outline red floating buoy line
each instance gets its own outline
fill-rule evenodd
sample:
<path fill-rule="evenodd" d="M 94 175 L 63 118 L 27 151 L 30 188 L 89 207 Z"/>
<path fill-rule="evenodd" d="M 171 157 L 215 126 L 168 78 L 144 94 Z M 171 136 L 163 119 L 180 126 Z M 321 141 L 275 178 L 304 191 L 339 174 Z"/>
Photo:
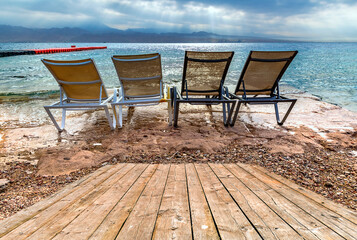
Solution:
<path fill-rule="evenodd" d="M 65 52 L 82 51 L 92 50 L 101 49 L 107 49 L 107 47 L 106 46 L 94 47 L 77 47 L 73 45 L 69 48 L 57 48 L 39 49 L 32 49 L 29 51 L 34 51 L 34 54 L 47 54 L 56 53 Z"/>
<path fill-rule="evenodd" d="M 41 49 L 37 49 L 17 50 L 0 50 L 0 57 L 6 57 L 20 55 L 26 55 L 43 54 L 47 54 L 64 52 L 83 51 L 90 50 L 103 49 L 107 49 L 107 47 L 106 46 L 96 47 L 77 47 L 74 45 L 73 45 L 69 48 L 57 48 Z"/>

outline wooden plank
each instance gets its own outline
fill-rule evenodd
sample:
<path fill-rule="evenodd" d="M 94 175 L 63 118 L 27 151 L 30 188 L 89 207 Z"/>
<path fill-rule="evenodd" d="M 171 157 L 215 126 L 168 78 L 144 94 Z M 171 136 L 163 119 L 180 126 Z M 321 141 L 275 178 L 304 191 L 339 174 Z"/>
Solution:
<path fill-rule="evenodd" d="M 62 189 L 45 199 L 39 202 L 28 208 L 21 211 L 10 217 L 0 221 L 0 238 L 6 234 L 38 214 L 47 208 L 51 206 L 66 196 L 75 191 L 79 189 L 81 185 L 84 185 L 103 174 L 104 174 L 110 169 L 114 167 L 111 165 L 107 165 L 94 172 L 66 186 Z M 119 164 L 118 167 L 123 167 L 125 164 Z"/>
<path fill-rule="evenodd" d="M 49 221 L 55 218 L 60 211 L 64 211 L 75 203 L 83 198 L 86 199 L 92 196 L 88 193 L 95 192 L 97 187 L 112 177 L 123 172 L 127 172 L 136 165 L 132 164 L 126 164 L 122 168 L 116 167 L 112 168 L 106 173 L 93 180 L 81 188 L 65 197 L 26 222 L 6 235 L 6 239 L 21 239 L 25 238 L 29 236 Z"/>
<path fill-rule="evenodd" d="M 97 227 L 110 209 L 122 196 L 132 184 L 137 179 L 147 166 L 143 164 L 138 164 L 126 172 L 124 171 L 115 175 L 96 188 L 97 189 L 75 203 L 63 211 L 60 211 L 57 216 L 50 221 L 48 221 L 37 231 L 28 238 L 30 239 L 49 239 L 54 237 L 54 239 L 61 239 L 65 238 L 70 239 L 86 239 Z"/>
<path fill-rule="evenodd" d="M 282 195 L 317 219 L 321 221 L 327 226 L 332 229 L 340 235 L 348 239 L 357 239 L 357 225 L 347 220 L 342 218 L 337 214 L 303 195 L 299 194 L 295 191 L 289 187 L 270 177 L 265 174 L 255 170 L 250 165 L 245 165 L 245 170 L 252 174 L 253 174 L 261 179 L 261 181 L 266 182 L 271 188 L 275 190 Z"/>
<path fill-rule="evenodd" d="M 316 219 L 272 189 L 267 185 L 235 164 L 228 164 L 224 166 L 240 180 L 275 212 L 291 226 L 302 236 L 306 239 L 316 239 L 316 237 L 320 239 L 341 239 L 341 236 L 335 232 L 324 225 L 323 223 Z"/>
<path fill-rule="evenodd" d="M 215 175 L 211 170 L 207 164 L 195 164 L 196 169 L 202 186 L 217 227 L 219 234 L 222 239 L 259 239 L 261 238 L 245 216 L 237 204 L 233 200 L 229 194 L 224 188 Z"/>
<path fill-rule="evenodd" d="M 194 239 L 220 239 L 212 216 L 208 205 L 201 185 L 193 164 L 188 164 L 184 167 L 186 168 L 187 182 L 189 194 L 189 201 L 191 212 L 191 218 L 193 234 Z"/>
<path fill-rule="evenodd" d="M 163 193 L 165 188 L 169 170 L 171 165 L 161 164 L 163 165 L 159 165 L 158 169 L 150 180 L 141 196 L 140 197 L 137 202 L 131 213 L 123 226 L 116 239 L 143 239 L 151 239 L 155 224 Z"/>
<path fill-rule="evenodd" d="M 208 164 L 211 168 L 231 195 L 247 217 L 255 227 L 260 234 L 264 239 L 302 239 L 302 237 L 296 233 L 294 229 L 285 222 L 260 199 L 248 188 L 230 172 L 221 164 Z"/>
<path fill-rule="evenodd" d="M 189 209 L 187 187 L 186 180 L 185 167 L 182 163 L 181 165 L 171 165 L 170 171 L 168 177 L 166 186 L 160 207 L 158 216 L 156 222 L 155 229 L 153 235 L 153 239 L 192 239 L 191 228 L 190 210 Z"/>
<path fill-rule="evenodd" d="M 64 228 L 56 237 L 60 239 L 115 239 L 132 238 L 144 239 L 191 238 L 201 239 L 252 238 L 299 238 L 285 226 L 290 226 L 305 239 L 357 239 L 357 228 L 353 216 L 353 211 L 345 216 L 345 211 L 337 212 L 339 206 L 331 202 L 325 203 L 323 197 L 314 195 L 310 196 L 308 191 L 258 167 L 241 164 L 222 164 L 172 165 L 160 165 L 155 172 L 157 165 L 151 165 L 144 171 L 144 165 L 122 164 L 115 166 L 106 166 L 74 183 L 69 185 L 56 194 L 26 210 L 19 213 L 19 220 L 12 217 L 0 223 L 4 239 L 22 239 L 28 237 L 35 239 L 49 239 Z M 189 213 L 189 207 L 191 211 L 191 223 Z"/>
<path fill-rule="evenodd" d="M 302 235 L 307 234 L 303 229 L 308 229 L 312 233 L 320 238 L 325 239 L 339 239 L 343 238 L 339 231 L 333 229 L 326 225 L 326 219 L 322 219 L 310 214 L 306 207 L 297 204 L 289 200 L 288 195 L 293 194 L 286 191 L 283 195 L 270 186 L 278 183 L 273 179 L 266 176 L 255 176 L 250 172 L 246 171 L 248 164 L 243 168 L 238 165 L 234 165 L 232 168 L 235 170 L 239 170 L 238 172 L 230 171 L 235 174 L 241 174 L 240 178 L 243 179 L 243 175 L 245 179 L 249 179 L 250 182 L 255 181 L 255 179 L 259 179 L 259 182 L 255 183 L 263 191 L 256 193 L 261 195 L 265 202 L 280 215 Z"/>
<path fill-rule="evenodd" d="M 256 170 L 261 172 L 288 186 L 298 192 L 298 193 L 303 195 L 311 199 L 329 209 L 344 218 L 350 221 L 355 224 L 357 224 L 357 211 L 354 211 L 346 208 L 344 205 L 336 203 L 314 192 L 304 188 L 285 178 L 276 174 L 270 172 L 262 167 L 258 166 L 251 166 Z"/>
<path fill-rule="evenodd" d="M 125 195 L 118 203 L 110 212 L 95 231 L 89 239 L 115 239 L 122 226 L 131 212 L 138 199 L 142 193 L 146 186 L 149 181 L 157 169 L 158 165 L 154 165 L 150 164 L 148 168 L 145 171 L 129 190 Z"/>

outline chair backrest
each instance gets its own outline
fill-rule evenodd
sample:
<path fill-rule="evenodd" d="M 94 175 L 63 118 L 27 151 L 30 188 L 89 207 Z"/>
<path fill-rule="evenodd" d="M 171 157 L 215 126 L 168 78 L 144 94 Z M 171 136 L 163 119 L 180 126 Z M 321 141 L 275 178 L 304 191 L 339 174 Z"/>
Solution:
<path fill-rule="evenodd" d="M 154 54 L 132 55 L 116 55 L 111 58 L 113 62 L 119 78 L 120 82 L 122 86 L 123 92 L 125 98 L 143 98 L 161 96 L 163 91 L 162 86 L 162 78 L 161 57 L 159 53 L 152 53 Z"/>
<path fill-rule="evenodd" d="M 106 90 L 99 74 L 93 60 L 92 59 L 74 60 L 63 61 L 61 60 L 56 60 L 43 59 L 41 60 L 52 74 L 60 86 L 63 90 L 68 99 L 72 100 L 89 101 L 95 101 L 102 100 L 108 98 Z"/>
<path fill-rule="evenodd" d="M 273 95 L 275 90 L 276 89 L 281 78 L 291 62 L 299 51 L 251 51 L 247 59 L 240 76 L 235 92 L 237 95 L 241 95 L 245 93 L 247 95 Z"/>
<path fill-rule="evenodd" d="M 220 95 L 228 70 L 234 54 L 234 52 L 204 52 L 186 51 L 185 54 L 181 92 L 182 96 L 186 95 Z"/>

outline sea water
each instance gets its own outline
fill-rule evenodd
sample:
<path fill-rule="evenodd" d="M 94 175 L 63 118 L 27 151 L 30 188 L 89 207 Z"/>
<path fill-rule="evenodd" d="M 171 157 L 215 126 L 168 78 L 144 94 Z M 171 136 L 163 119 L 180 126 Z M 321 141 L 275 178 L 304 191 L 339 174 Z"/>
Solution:
<path fill-rule="evenodd" d="M 230 88 L 234 88 L 238 80 L 241 71 L 248 55 L 251 50 L 275 50 L 279 51 L 292 50 L 299 50 L 298 54 L 284 75 L 281 81 L 282 85 L 294 87 L 288 91 L 304 91 L 318 96 L 323 100 L 340 106 L 353 111 L 357 111 L 357 43 L 217 43 L 213 44 L 209 43 L 76 43 L 0 43 L 0 50 L 36 49 L 78 46 L 107 46 L 107 49 L 102 50 L 36 55 L 26 55 L 0 58 L 0 97 L 23 96 L 31 99 L 44 98 L 50 94 L 57 93 L 59 88 L 56 82 L 40 60 L 44 58 L 59 60 L 93 58 L 107 88 L 119 87 L 118 79 L 111 59 L 111 55 L 139 54 L 159 52 L 161 54 L 164 80 L 167 84 L 179 86 L 181 82 L 184 56 L 185 50 L 204 51 L 235 51 L 234 57 L 227 76 L 226 83 Z"/>

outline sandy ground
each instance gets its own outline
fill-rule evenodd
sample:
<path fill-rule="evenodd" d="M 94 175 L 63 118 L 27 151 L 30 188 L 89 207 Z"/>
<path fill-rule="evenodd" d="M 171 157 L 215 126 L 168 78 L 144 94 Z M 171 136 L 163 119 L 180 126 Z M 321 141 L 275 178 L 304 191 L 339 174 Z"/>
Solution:
<path fill-rule="evenodd" d="M 10 174 L 16 166 L 26 172 L 20 176 L 28 179 L 35 178 L 55 179 L 57 175 L 61 180 L 61 185 L 74 180 L 103 164 L 119 162 L 186 162 L 215 161 L 248 162 L 261 165 L 331 199 L 357 209 L 357 113 L 321 101 L 312 95 L 299 93 L 291 96 L 299 99 L 284 126 L 278 126 L 275 121 L 274 109 L 272 105 L 264 105 L 244 106 L 235 127 L 223 127 L 221 107 L 216 105 L 211 108 L 204 106 L 181 105 L 178 129 L 168 125 L 167 103 L 151 107 L 124 108 L 124 127 L 111 132 L 103 111 L 79 112 L 70 114 L 66 123 L 66 131 L 58 133 L 47 116 L 43 114 L 44 110 L 36 108 L 42 101 L 34 103 L 31 112 L 38 112 L 37 117 L 17 117 L 10 105 L 0 104 L 7 120 L 2 122 L 0 132 L 0 178 L 11 178 L 8 189 L 0 191 L 0 207 L 6 208 L 11 203 L 11 185 L 16 186 L 17 178 Z M 53 190 L 45 189 L 48 195 L 59 188 L 55 181 Z M 21 111 L 26 105 L 17 104 L 17 111 Z M 36 199 L 22 206 L 31 205 Z M 287 106 L 281 105 L 281 113 Z M 9 210 L 9 216 L 14 211 Z M 61 117 L 58 111 L 57 118 Z"/>
<path fill-rule="evenodd" d="M 347 148 L 351 155 L 355 155 L 357 120 L 357 113 L 346 110 L 334 105 L 323 102 L 309 94 L 289 95 L 300 98 L 283 127 L 275 123 L 274 109 L 272 105 L 250 105 L 244 106 L 234 127 L 224 127 L 222 123 L 221 106 L 215 106 L 211 108 L 204 106 L 180 105 L 179 128 L 168 126 L 167 104 L 163 103 L 156 106 L 124 109 L 124 127 L 111 132 L 103 111 L 74 112 L 70 114 L 66 122 L 66 131 L 58 133 L 47 116 L 43 115 L 46 120 L 41 120 L 41 124 L 23 124 L 19 126 L 8 124 L 0 129 L 0 166 L 5 166 L 7 162 L 26 161 L 37 164 L 41 175 L 56 175 L 67 174 L 78 169 L 95 165 L 107 161 L 115 156 L 126 159 L 134 155 L 149 156 L 173 153 L 184 150 L 197 150 L 210 153 L 214 152 L 235 141 L 239 141 L 241 145 L 254 145 L 261 144 L 268 148 L 271 153 L 280 152 L 288 155 L 304 152 L 304 146 L 312 145 L 318 148 L 333 148 L 340 149 Z M 281 114 L 286 110 L 283 104 L 280 108 Z M 60 119 L 59 111 L 56 119 Z"/>

